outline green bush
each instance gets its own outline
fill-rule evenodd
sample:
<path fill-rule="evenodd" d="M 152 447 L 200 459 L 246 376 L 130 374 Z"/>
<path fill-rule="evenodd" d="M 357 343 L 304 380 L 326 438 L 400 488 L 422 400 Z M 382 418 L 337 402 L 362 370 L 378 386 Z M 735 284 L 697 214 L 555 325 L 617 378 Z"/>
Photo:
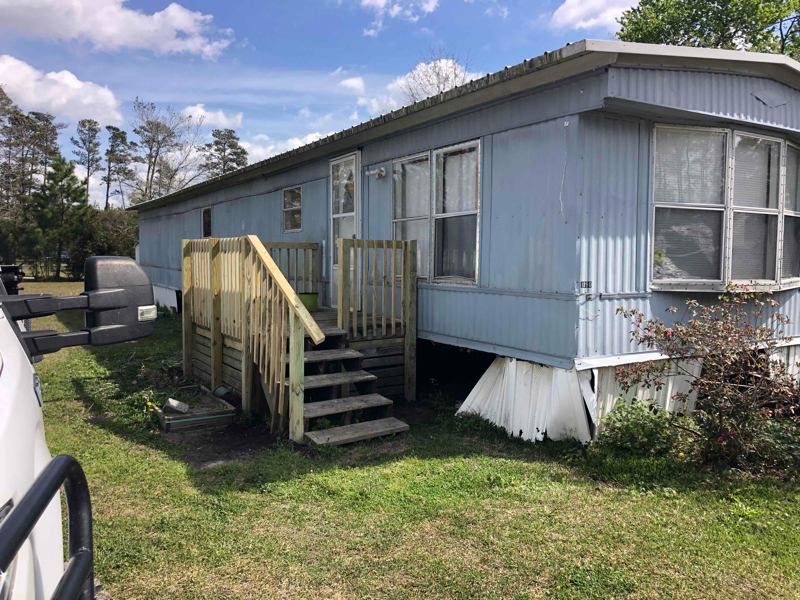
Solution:
<path fill-rule="evenodd" d="M 646 401 L 634 399 L 629 404 L 620 399 L 614 409 L 602 421 L 603 429 L 597 440 L 597 446 L 618 452 L 647 456 L 664 456 L 672 452 L 680 441 L 679 431 L 670 424 L 670 417 L 666 411 Z"/>
<path fill-rule="evenodd" d="M 764 467 L 771 469 L 776 469 L 787 475 L 796 476 L 800 475 L 800 425 L 788 419 L 762 419 L 762 425 L 759 429 L 755 444 L 755 452 L 762 459 Z"/>

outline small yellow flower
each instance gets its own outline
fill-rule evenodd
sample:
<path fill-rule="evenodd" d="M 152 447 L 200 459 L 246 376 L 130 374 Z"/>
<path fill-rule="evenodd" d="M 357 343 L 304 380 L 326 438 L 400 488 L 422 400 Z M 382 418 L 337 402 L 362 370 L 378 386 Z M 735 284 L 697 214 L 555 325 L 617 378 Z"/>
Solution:
<path fill-rule="evenodd" d="M 678 454 L 680 455 L 678 456 L 683 457 L 684 455 L 684 453 L 682 452 Z"/>

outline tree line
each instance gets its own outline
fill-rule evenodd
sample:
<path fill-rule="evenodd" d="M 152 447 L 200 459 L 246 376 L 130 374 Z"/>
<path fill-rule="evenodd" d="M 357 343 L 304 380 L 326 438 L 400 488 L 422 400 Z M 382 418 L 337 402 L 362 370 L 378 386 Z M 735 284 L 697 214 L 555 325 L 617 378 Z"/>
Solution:
<path fill-rule="evenodd" d="M 59 134 L 68 125 L 57 121 L 53 114 L 35 111 L 23 112 L 0 86 L 0 264 L 25 264 L 34 275 L 61 276 L 63 267 L 73 279 L 82 277 L 84 260 L 93 255 L 133 256 L 138 238 L 137 214 L 123 210 L 128 206 L 144 202 L 172 193 L 207 178 L 225 174 L 247 165 L 247 153 L 233 129 L 213 129 L 212 142 L 202 143 L 203 120 L 138 99 L 134 100 L 131 138 L 126 130 L 110 125 L 102 128 L 96 120 L 89 118 L 78 120 L 75 136 L 71 137 L 72 156 L 69 160 L 60 153 Z M 89 202 L 92 177 L 99 174 L 105 198 L 96 206 Z M 75 173 L 75 165 L 83 166 L 86 176 L 81 180 Z"/>

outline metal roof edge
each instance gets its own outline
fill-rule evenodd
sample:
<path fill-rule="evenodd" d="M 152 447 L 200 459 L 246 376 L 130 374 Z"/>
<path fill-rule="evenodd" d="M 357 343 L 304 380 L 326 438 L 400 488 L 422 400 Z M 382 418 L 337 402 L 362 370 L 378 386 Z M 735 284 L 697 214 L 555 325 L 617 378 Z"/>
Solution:
<path fill-rule="evenodd" d="M 585 39 L 527 60 L 439 94 L 341 131 L 311 143 L 253 164 L 228 174 L 212 178 L 165 196 L 130 207 L 126 210 L 143 211 L 154 209 L 234 185 L 248 182 L 314 160 L 353 149 L 359 145 L 423 123 L 449 116 L 479 105 L 618 62 L 621 55 L 631 57 L 640 56 L 732 62 L 781 66 L 792 70 L 795 76 L 800 76 L 800 63 L 786 56 L 737 51 L 623 42 L 619 41 Z M 552 72 L 548 78 L 540 73 L 560 66 L 557 72 Z M 594 55 L 598 60 L 585 59 Z"/>

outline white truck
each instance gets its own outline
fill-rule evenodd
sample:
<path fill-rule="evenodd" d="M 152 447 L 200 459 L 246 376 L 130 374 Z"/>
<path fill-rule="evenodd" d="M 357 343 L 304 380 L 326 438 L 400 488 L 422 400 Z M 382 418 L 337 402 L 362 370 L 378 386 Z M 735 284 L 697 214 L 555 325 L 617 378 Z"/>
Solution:
<path fill-rule="evenodd" d="M 0 280 L 0 466 L 0 600 L 94 599 L 92 523 L 89 489 L 82 469 L 75 459 L 64 454 L 51 459 L 46 443 L 42 411 L 43 400 L 42 387 L 33 365 L 44 355 L 68 346 L 85 345 L 97 346 L 123 342 L 151 335 L 157 313 L 150 279 L 132 259 L 120 257 L 93 257 L 87 260 L 85 270 L 85 291 L 78 296 L 56 297 L 46 294 L 8 295 Z M 86 310 L 86 326 L 79 331 L 62 333 L 48 330 L 24 331 L 16 322 L 74 309 Z M 58 491 L 63 485 L 68 513 L 68 564 L 64 567 L 61 509 Z"/>

